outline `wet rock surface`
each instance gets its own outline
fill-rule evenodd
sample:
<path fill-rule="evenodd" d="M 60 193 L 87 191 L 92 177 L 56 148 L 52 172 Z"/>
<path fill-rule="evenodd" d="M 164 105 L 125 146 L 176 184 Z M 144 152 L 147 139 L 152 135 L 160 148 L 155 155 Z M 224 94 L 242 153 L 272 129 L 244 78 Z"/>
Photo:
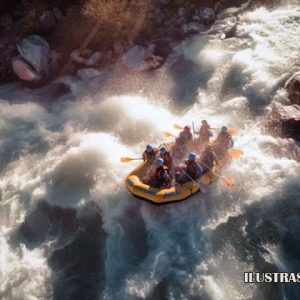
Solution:
<path fill-rule="evenodd" d="M 267 114 L 265 122 L 265 127 L 267 131 L 278 136 L 298 139 L 299 141 L 300 135 L 300 105 L 283 105 L 279 103 L 273 103 L 270 112 Z"/>
<path fill-rule="evenodd" d="M 300 71 L 298 72 L 297 72 L 293 75 L 288 80 L 285 85 L 285 89 L 286 89 L 288 93 L 288 97 L 291 102 L 291 103 L 295 104 L 300 105 Z"/>
<path fill-rule="evenodd" d="M 81 28 L 79 15 L 67 13 L 77 9 L 86 4 L 78 2 L 72 4 L 69 0 L 64 4 L 54 1 L 53 5 L 42 5 L 37 7 L 35 16 L 28 15 L 23 21 L 23 15 L 33 10 L 27 1 L 19 5 L 8 5 L 4 15 L 0 16 L 0 30 L 11 34 L 0 37 L 0 50 L 5 49 L 0 59 L 2 63 L 0 70 L 0 75 L 4 81 L 16 79 L 15 74 L 22 82 L 35 82 L 30 87 L 38 86 L 46 82 L 49 75 L 56 75 L 56 68 L 48 68 L 44 66 L 43 73 L 36 69 L 36 64 L 29 61 L 21 54 L 23 61 L 17 56 L 18 51 L 20 55 L 20 46 L 17 52 L 17 46 L 32 35 L 43 35 L 39 38 L 47 40 L 51 49 L 63 50 L 62 57 L 59 63 L 59 74 L 75 73 L 74 69 L 88 66 L 98 68 L 118 62 L 121 57 L 130 51 L 134 47 L 141 45 L 147 48 L 147 44 L 158 36 L 175 41 L 181 40 L 191 35 L 207 30 L 215 21 L 219 17 L 219 13 L 228 7 L 235 7 L 227 11 L 227 15 L 236 15 L 248 8 L 250 1 L 246 2 L 244 0 L 226 1 L 207 0 L 200 3 L 194 0 L 186 1 L 175 1 L 163 0 L 159 1 L 152 1 L 147 11 L 146 18 L 138 33 L 132 38 L 129 32 L 126 38 L 114 38 L 110 48 L 103 49 L 102 45 L 93 43 L 94 35 L 90 38 L 86 32 L 84 37 L 88 39 L 87 45 L 91 41 L 93 45 L 91 55 L 81 55 L 82 48 L 74 45 L 63 45 L 63 40 L 57 41 L 56 37 L 61 30 L 60 24 L 66 24 L 74 22 L 79 18 L 76 24 Z M 161 67 L 168 56 L 155 53 L 151 56 L 144 57 L 136 70 L 153 70 Z M 237 27 L 233 24 L 224 34 L 224 38 L 233 37 Z M 29 22 L 30 30 L 24 31 L 24 20 Z M 82 28 L 73 29 L 68 35 L 77 35 L 77 31 Z M 122 44 L 122 49 L 115 49 L 114 43 Z M 105 33 L 102 27 L 101 32 L 96 31 L 96 35 Z M 64 30 L 69 28 L 64 25 Z M 32 18 L 30 22 L 26 18 Z M 71 62 L 72 68 L 68 67 Z"/>

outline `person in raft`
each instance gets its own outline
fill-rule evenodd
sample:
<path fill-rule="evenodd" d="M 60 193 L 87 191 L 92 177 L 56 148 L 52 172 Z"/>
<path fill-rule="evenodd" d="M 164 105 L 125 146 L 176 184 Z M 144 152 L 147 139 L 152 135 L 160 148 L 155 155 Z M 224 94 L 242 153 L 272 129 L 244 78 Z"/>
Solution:
<path fill-rule="evenodd" d="M 226 126 L 223 126 L 214 143 L 214 150 L 218 157 L 223 157 L 229 148 L 232 148 L 234 144 L 234 142 L 231 134 Z"/>
<path fill-rule="evenodd" d="M 209 145 L 206 145 L 204 150 L 201 155 L 200 160 L 200 165 L 201 165 L 203 169 L 203 173 L 205 173 L 210 170 L 214 167 L 215 163 L 218 164 L 218 159 L 214 151 L 213 150 L 212 146 L 208 144 Z"/>
<path fill-rule="evenodd" d="M 202 120 L 202 124 L 198 132 L 197 133 L 199 136 L 199 140 L 204 143 L 208 143 L 213 135 L 212 131 L 210 130 L 210 126 L 206 120 Z"/>
<path fill-rule="evenodd" d="M 164 146 L 163 145 L 160 149 L 160 159 L 161 157 L 164 161 L 164 165 L 168 167 L 170 169 L 172 165 L 172 157 L 170 151 L 168 151 L 168 149 Z"/>
<path fill-rule="evenodd" d="M 176 182 L 181 183 L 185 183 L 192 180 L 198 180 L 203 173 L 203 169 L 200 165 L 196 160 L 196 155 L 193 151 L 188 154 L 188 158 L 185 162 L 186 167 L 183 169 L 177 170 L 176 175 L 175 173 L 176 178 Z"/>
<path fill-rule="evenodd" d="M 188 126 L 183 127 L 185 128 L 180 132 L 179 137 L 180 138 L 185 142 L 187 142 L 193 139 L 193 135 L 192 135 L 190 126 L 186 125 Z"/>
<path fill-rule="evenodd" d="M 142 155 L 143 160 L 150 163 L 154 162 L 159 155 L 159 151 L 156 147 L 155 149 L 151 144 L 148 144 L 146 147 L 146 148 Z"/>
<path fill-rule="evenodd" d="M 166 188 L 171 186 L 171 182 L 172 182 L 171 178 L 169 174 L 169 168 L 164 164 L 164 160 L 161 158 L 159 158 L 155 160 L 156 169 L 153 175 L 152 175 L 147 183 L 151 186 L 157 188 Z"/>

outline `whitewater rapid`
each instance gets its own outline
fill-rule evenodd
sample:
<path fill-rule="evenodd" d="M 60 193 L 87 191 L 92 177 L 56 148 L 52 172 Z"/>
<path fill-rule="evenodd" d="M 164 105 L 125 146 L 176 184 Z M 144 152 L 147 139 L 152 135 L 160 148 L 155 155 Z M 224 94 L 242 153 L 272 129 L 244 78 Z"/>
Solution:
<path fill-rule="evenodd" d="M 0 87 L 0 166 L 1 207 L 0 214 L 0 299 L 79 299 L 78 294 L 83 299 L 256 299 L 296 299 L 300 289 L 294 286 L 270 287 L 243 283 L 243 272 L 257 270 L 279 270 L 298 271 L 300 257 L 295 254 L 300 248 L 298 233 L 300 226 L 298 214 L 300 208 L 299 163 L 283 154 L 286 141 L 263 134 L 260 118 L 275 95 L 279 98 L 282 81 L 295 70 L 300 48 L 300 7 L 284 5 L 272 11 L 262 8 L 239 16 L 235 37 L 223 40 L 216 34 L 195 36 L 175 47 L 165 66 L 153 73 L 127 75 L 113 69 L 103 71 L 83 70 L 76 76 L 68 76 L 58 80 L 70 86 L 71 92 L 44 105 L 44 88 L 34 92 L 14 83 Z M 223 173 L 235 181 L 235 187 L 230 189 L 219 181 L 208 188 L 207 194 L 201 193 L 182 203 L 159 207 L 135 199 L 126 191 L 123 182 L 125 176 L 137 163 L 121 164 L 118 159 L 122 156 L 139 156 L 148 142 L 158 145 L 163 141 L 162 131 L 170 131 L 176 134 L 172 124 L 190 124 L 194 121 L 197 129 L 202 119 L 206 119 L 215 127 L 239 127 L 241 131 L 235 138 L 235 148 L 244 150 L 244 157 L 233 161 Z M 85 260 L 94 260 L 99 269 L 94 272 L 84 269 Z M 227 26 L 230 20 L 225 18 L 214 25 L 219 30 Z M 98 241 L 91 249 L 83 244 L 90 234 L 90 243 Z M 67 265 L 62 262 L 72 256 Z M 81 271 L 88 276 L 86 281 Z"/>

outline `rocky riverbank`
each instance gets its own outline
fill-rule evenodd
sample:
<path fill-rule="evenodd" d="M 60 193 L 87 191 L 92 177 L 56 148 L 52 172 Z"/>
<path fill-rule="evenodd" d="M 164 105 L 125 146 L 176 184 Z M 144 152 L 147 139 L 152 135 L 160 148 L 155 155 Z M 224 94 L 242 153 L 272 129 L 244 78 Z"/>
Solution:
<path fill-rule="evenodd" d="M 171 51 L 172 42 L 184 39 L 189 35 L 207 31 L 216 19 L 230 16 L 235 17 L 244 10 L 260 5 L 259 1 L 248 1 L 238 0 L 232 1 L 222 0 L 190 1 L 148 0 L 131 3 L 124 1 L 119 2 L 113 1 L 105 2 L 92 0 L 82 1 L 61 1 L 57 0 L 50 4 L 42 1 L 25 0 L 21 1 L 13 1 L 9 4 L 1 4 L 0 28 L 1 32 L 0 45 L 1 56 L 0 82 L 5 82 L 13 80 L 20 80 L 30 87 L 40 86 L 54 77 L 74 72 L 78 69 L 85 67 L 102 68 L 120 61 L 128 71 L 140 71 L 156 69 L 164 63 Z M 222 33 L 224 38 L 233 36 L 237 22 L 233 22 L 226 32 Z"/>

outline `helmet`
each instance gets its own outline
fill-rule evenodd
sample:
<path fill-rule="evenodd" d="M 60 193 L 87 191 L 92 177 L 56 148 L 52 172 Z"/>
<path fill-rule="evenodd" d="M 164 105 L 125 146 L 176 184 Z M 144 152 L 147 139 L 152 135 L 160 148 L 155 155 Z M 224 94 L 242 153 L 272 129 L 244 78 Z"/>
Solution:
<path fill-rule="evenodd" d="M 146 147 L 146 150 L 149 151 L 153 150 L 153 146 L 150 144 L 149 143 Z"/>
<path fill-rule="evenodd" d="M 163 166 L 164 164 L 164 160 L 162 158 L 158 158 L 156 161 L 156 164 L 160 166 Z"/>
<path fill-rule="evenodd" d="M 202 120 L 201 124 L 202 123 L 204 125 L 208 125 L 208 124 L 207 120 Z"/>
<path fill-rule="evenodd" d="M 167 152 L 166 146 L 165 148 L 164 146 L 160 148 L 160 152 L 164 154 L 164 153 L 168 153 Z"/>
<path fill-rule="evenodd" d="M 186 125 L 184 128 L 185 131 L 190 131 L 191 130 L 190 126 Z"/>
<path fill-rule="evenodd" d="M 228 128 L 225 126 L 223 126 L 221 130 L 224 132 L 227 132 Z"/>
<path fill-rule="evenodd" d="M 188 155 L 188 159 L 192 161 L 195 161 L 196 159 L 196 154 L 194 152 L 190 152 Z"/>

